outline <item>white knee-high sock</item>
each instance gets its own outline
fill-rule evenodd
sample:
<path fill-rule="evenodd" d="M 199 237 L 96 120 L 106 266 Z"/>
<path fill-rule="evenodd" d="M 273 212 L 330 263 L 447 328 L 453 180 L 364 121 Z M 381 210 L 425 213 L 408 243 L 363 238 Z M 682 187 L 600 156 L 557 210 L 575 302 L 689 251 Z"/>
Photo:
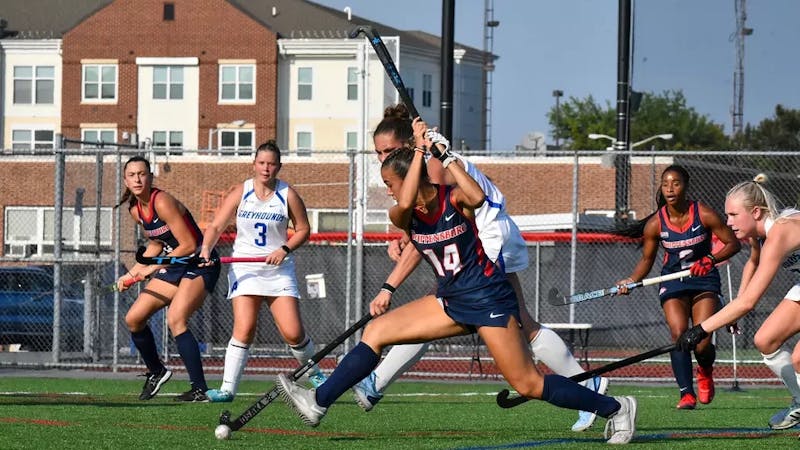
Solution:
<path fill-rule="evenodd" d="M 376 375 L 376 387 L 379 392 L 382 392 L 406 371 L 420 360 L 429 347 L 429 343 L 413 344 L 394 345 L 374 371 Z"/>
<path fill-rule="evenodd" d="M 530 347 L 534 356 L 540 360 L 555 373 L 562 376 L 569 377 L 583 372 L 582 368 L 557 333 L 546 327 L 542 326 L 537 334 L 530 342 Z"/>
<path fill-rule="evenodd" d="M 226 350 L 224 367 L 223 380 L 220 390 L 227 391 L 235 395 L 249 356 L 249 345 L 239 341 L 232 337 L 229 342 Z"/>
<path fill-rule="evenodd" d="M 290 350 L 293 356 L 303 365 L 307 363 L 316 353 L 314 343 L 310 337 L 306 336 L 305 340 L 296 346 L 290 346 Z M 308 373 L 308 375 L 313 375 L 320 372 L 319 366 L 315 364 Z"/>
<path fill-rule="evenodd" d="M 795 403 L 800 403 L 800 381 L 798 376 L 793 367 L 791 359 L 791 354 L 786 350 L 782 348 L 771 354 L 762 354 L 764 362 L 782 381 L 789 391 L 792 396 Z"/>

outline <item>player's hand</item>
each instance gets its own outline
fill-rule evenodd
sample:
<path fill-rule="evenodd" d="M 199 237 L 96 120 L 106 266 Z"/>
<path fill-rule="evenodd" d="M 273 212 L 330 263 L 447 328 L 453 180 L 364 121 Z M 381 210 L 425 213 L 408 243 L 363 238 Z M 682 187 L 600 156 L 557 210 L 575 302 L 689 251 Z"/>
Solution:
<path fill-rule="evenodd" d="M 199 260 L 198 267 L 206 267 L 214 265 L 217 262 L 210 256 L 211 252 L 208 247 L 203 246 L 198 256 Z"/>
<path fill-rule="evenodd" d="M 698 324 L 687 330 L 677 339 L 676 344 L 679 350 L 688 352 L 694 350 L 697 345 L 704 339 L 709 336 L 709 333 L 707 332 Z"/>
<path fill-rule="evenodd" d="M 396 239 L 389 242 L 387 250 L 388 256 L 395 262 L 399 262 L 403 250 L 407 244 L 407 242 L 405 242 L 401 239 Z"/>
<path fill-rule="evenodd" d="M 436 147 L 442 152 L 449 152 L 451 145 L 449 141 L 445 136 L 438 132 L 436 128 L 432 129 L 428 129 L 426 132 L 426 137 L 430 140 L 432 144 Z"/>
<path fill-rule="evenodd" d="M 284 249 L 279 247 L 268 255 L 266 257 L 264 263 L 272 265 L 280 265 L 288 255 L 288 253 Z"/>
<path fill-rule="evenodd" d="M 117 291 L 121 292 L 125 291 L 135 284 L 144 278 L 138 275 L 134 275 L 129 272 L 122 276 L 117 280 L 116 287 Z"/>
<path fill-rule="evenodd" d="M 392 294 L 385 290 L 381 290 L 370 303 L 370 312 L 373 317 L 380 315 L 386 312 L 390 307 L 391 300 Z"/>
<path fill-rule="evenodd" d="M 617 295 L 627 295 L 629 294 L 629 290 L 627 286 L 627 285 L 635 282 L 632 278 L 625 278 L 627 279 L 619 280 L 616 284 L 616 286 L 618 290 L 616 294 Z"/>
<path fill-rule="evenodd" d="M 710 255 L 707 255 L 694 262 L 694 263 L 690 268 L 690 272 L 691 276 L 695 277 L 699 277 L 707 275 L 714 267 L 714 261 Z"/>
<path fill-rule="evenodd" d="M 738 322 L 733 322 L 735 323 L 730 324 L 726 327 L 729 333 L 733 335 L 740 335 L 743 333 L 742 332 L 738 325 Z"/>

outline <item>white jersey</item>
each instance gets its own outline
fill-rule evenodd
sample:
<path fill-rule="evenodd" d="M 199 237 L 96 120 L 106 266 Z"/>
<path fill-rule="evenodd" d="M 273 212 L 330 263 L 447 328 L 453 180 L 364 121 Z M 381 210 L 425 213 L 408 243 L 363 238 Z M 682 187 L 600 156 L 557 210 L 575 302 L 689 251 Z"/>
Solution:
<path fill-rule="evenodd" d="M 505 197 L 494 183 L 474 165 L 461 155 L 451 151 L 451 155 L 461 161 L 467 173 L 480 185 L 486 196 L 483 206 L 475 210 L 475 220 L 478 231 L 478 236 L 487 255 L 492 260 L 496 262 L 502 251 L 502 262 L 506 273 L 518 272 L 528 267 L 529 262 L 526 244 L 518 228 L 506 211 Z"/>
<path fill-rule="evenodd" d="M 265 200 L 259 199 L 255 193 L 253 178 L 243 182 L 243 192 L 236 214 L 236 226 L 237 232 L 233 247 L 233 257 L 256 256 L 266 256 L 288 242 L 288 230 L 289 214 L 288 197 L 289 185 L 281 180 L 276 180 L 276 188 L 272 196 Z M 229 283 L 228 298 L 241 295 L 286 296 L 299 297 L 295 273 L 294 255 L 289 253 L 279 266 L 260 263 L 234 263 L 228 273 Z"/>
<path fill-rule="evenodd" d="M 795 250 L 786 258 L 782 264 L 783 268 L 792 272 L 795 274 L 800 274 L 800 250 Z M 784 298 L 797 302 L 800 302 L 800 284 L 796 284 L 787 292 Z M 779 220 L 800 214 L 800 211 L 790 208 L 781 212 L 777 220 Z M 765 232 L 767 236 L 775 222 L 773 219 L 767 218 L 765 221 Z M 792 219 L 800 219 L 800 215 L 796 217 L 792 217 Z"/>

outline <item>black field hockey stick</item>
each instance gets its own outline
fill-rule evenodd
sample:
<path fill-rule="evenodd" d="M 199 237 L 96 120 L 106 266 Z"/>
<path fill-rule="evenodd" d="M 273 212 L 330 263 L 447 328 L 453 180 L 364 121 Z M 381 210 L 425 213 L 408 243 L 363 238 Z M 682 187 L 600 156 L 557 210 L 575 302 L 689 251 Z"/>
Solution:
<path fill-rule="evenodd" d="M 135 258 L 138 263 L 146 265 L 191 265 L 203 262 L 199 256 L 184 256 L 180 257 L 172 256 L 144 256 L 144 252 L 146 251 L 146 247 L 138 247 Z M 255 257 L 220 257 L 212 260 L 217 263 L 228 263 L 247 262 L 256 263 L 265 261 L 266 256 L 257 256 Z"/>
<path fill-rule="evenodd" d="M 226 410 L 221 413 L 219 420 L 219 424 L 228 426 L 233 431 L 239 430 L 253 418 L 277 398 L 279 397 L 277 383 L 273 388 L 266 393 L 234 420 L 231 420 L 231 415 L 230 411 Z M 321 350 L 315 354 L 302 366 L 296 369 L 290 376 L 291 381 L 296 381 L 301 377 L 315 365 L 333 351 L 342 343 L 372 319 L 371 314 L 367 314 Z"/>
<path fill-rule="evenodd" d="M 382 64 L 392 83 L 396 88 L 412 119 L 420 116 L 405 86 L 393 60 L 380 35 L 377 30 L 370 26 L 362 26 L 357 27 L 350 32 L 349 36 L 352 40 L 362 33 L 366 36 L 373 48 Z"/>
<path fill-rule="evenodd" d="M 672 343 L 628 358 L 613 362 L 604 366 L 569 377 L 572 381 L 580 382 L 611 371 L 634 364 L 659 355 L 671 352 L 677 348 L 676 344 Z M 497 394 L 496 399 L 497 404 L 502 408 L 512 408 L 528 401 L 529 398 L 520 396 L 509 399 L 510 392 L 508 389 L 504 389 Z"/>
<path fill-rule="evenodd" d="M 560 306 L 579 303 L 589 300 L 600 298 L 617 294 L 620 290 L 618 286 L 580 293 L 566 296 L 560 294 L 557 288 L 551 288 L 546 299 L 551 305 Z M 624 286 L 630 290 L 663 282 L 691 276 L 689 268 L 682 271 L 629 283 Z"/>

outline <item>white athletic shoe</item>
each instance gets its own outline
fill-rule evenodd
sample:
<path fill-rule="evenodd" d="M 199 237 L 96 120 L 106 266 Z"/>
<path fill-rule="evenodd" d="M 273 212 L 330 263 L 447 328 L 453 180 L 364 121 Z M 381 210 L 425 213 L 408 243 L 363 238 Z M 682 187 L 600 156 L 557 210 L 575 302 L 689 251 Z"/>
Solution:
<path fill-rule="evenodd" d="M 576 432 L 583 431 L 591 427 L 595 421 L 597 416 L 596 413 L 585 411 L 579 411 L 579 415 L 577 420 L 573 425 L 571 429 Z M 600 395 L 604 395 L 607 391 L 609 382 L 607 378 L 598 376 L 596 376 L 589 380 L 586 387 L 593 390 Z"/>
<path fill-rule="evenodd" d="M 626 444 L 631 441 L 635 433 L 635 423 L 637 415 L 637 403 L 634 397 L 630 396 L 619 396 L 614 398 L 621 404 L 620 409 L 612 416 L 607 421 L 604 435 L 608 444 Z"/>
<path fill-rule="evenodd" d="M 357 404 L 366 412 L 371 411 L 384 395 L 376 389 L 376 376 L 375 372 L 371 372 L 369 376 L 368 376 L 352 387 L 354 398 Z"/>
<path fill-rule="evenodd" d="M 788 408 L 780 411 L 771 417 L 769 421 L 769 426 L 771 429 L 778 430 L 788 429 L 800 424 L 800 403 L 794 402 Z"/>
<path fill-rule="evenodd" d="M 326 414 L 327 408 L 317 405 L 315 397 L 315 389 L 306 389 L 289 380 L 284 374 L 279 374 L 277 381 L 277 387 L 280 395 L 284 401 L 300 418 L 305 424 L 314 427 L 318 426 L 321 420 Z"/>

